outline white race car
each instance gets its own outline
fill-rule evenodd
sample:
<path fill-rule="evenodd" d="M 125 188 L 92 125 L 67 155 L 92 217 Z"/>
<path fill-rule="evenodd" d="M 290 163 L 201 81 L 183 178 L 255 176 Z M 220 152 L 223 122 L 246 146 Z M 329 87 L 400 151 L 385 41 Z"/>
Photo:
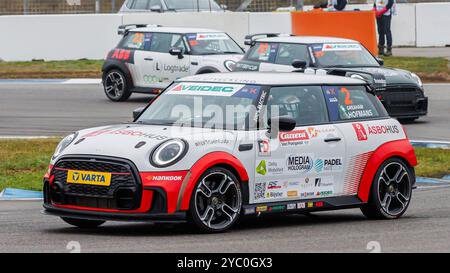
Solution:
<path fill-rule="evenodd" d="M 366 81 L 344 77 L 309 75 L 298 73 L 270 73 L 236 72 L 192 76 L 176 81 L 146 107 L 137 111 L 135 121 L 130 123 L 83 130 L 67 136 L 57 147 L 44 180 L 44 203 L 45 213 L 58 216 L 68 223 L 80 227 L 96 227 L 109 220 L 188 221 L 204 232 L 220 232 L 231 228 L 241 216 L 274 213 L 300 213 L 334 209 L 359 207 L 367 217 L 390 219 L 401 217 L 409 205 L 415 181 L 414 167 L 417 163 L 414 151 L 402 127 L 397 120 L 390 118 Z"/>
<path fill-rule="evenodd" d="M 120 26 L 118 32 L 124 36 L 116 48 L 109 52 L 102 69 L 104 90 L 107 97 L 113 101 L 123 101 L 128 99 L 133 92 L 142 93 L 157 94 L 175 80 L 182 77 L 192 75 L 219 72 L 230 72 L 234 67 L 235 63 L 242 58 L 244 51 L 226 32 L 208 29 L 173 27 L 163 27 L 155 25 L 135 24 Z"/>

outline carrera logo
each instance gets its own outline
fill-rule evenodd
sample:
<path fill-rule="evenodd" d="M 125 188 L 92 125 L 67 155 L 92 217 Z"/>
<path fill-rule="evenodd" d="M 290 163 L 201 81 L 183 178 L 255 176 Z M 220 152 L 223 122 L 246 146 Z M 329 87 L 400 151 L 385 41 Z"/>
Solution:
<path fill-rule="evenodd" d="M 292 132 L 280 133 L 279 136 L 280 142 L 301 141 L 304 140 L 309 140 L 309 137 L 306 130 L 297 130 Z"/>
<path fill-rule="evenodd" d="M 386 134 L 396 134 L 400 133 L 400 131 L 397 125 L 382 125 L 380 126 L 368 126 L 368 131 L 369 135 Z"/>
<path fill-rule="evenodd" d="M 366 141 L 368 138 L 366 131 L 363 125 L 364 124 L 358 123 L 353 123 L 352 125 L 355 131 L 358 141 Z"/>

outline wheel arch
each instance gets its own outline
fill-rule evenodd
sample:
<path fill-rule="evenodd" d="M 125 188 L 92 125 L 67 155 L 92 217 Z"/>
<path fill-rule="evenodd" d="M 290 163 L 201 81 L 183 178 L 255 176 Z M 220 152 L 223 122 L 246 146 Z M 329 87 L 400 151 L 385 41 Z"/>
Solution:
<path fill-rule="evenodd" d="M 240 183 L 243 187 L 243 201 L 247 200 L 246 191 L 245 189 L 248 188 L 248 183 L 249 177 L 247 172 L 245 168 L 241 162 L 237 158 L 230 154 L 226 152 L 214 152 L 207 154 L 194 163 L 189 172 L 186 181 L 183 181 L 183 184 L 180 189 L 177 207 L 177 210 L 189 210 L 189 205 L 193 190 L 198 180 L 204 172 L 211 168 L 216 167 L 221 167 L 226 169 L 233 173 L 238 179 Z"/>
<path fill-rule="evenodd" d="M 385 143 L 377 148 L 367 162 L 360 183 L 358 190 L 358 197 L 364 202 L 368 202 L 371 188 L 374 178 L 380 166 L 387 160 L 393 158 L 398 158 L 405 162 L 412 170 L 417 164 L 417 160 L 412 146 L 408 139 L 403 139 Z"/>
<path fill-rule="evenodd" d="M 128 89 L 130 89 L 134 88 L 134 85 L 132 77 L 130 72 L 128 68 L 124 63 L 120 62 L 108 62 L 110 63 L 105 63 L 105 64 L 102 69 L 102 81 L 104 82 L 107 73 L 112 70 L 118 70 L 123 73 L 126 79 L 127 83 Z"/>
<path fill-rule="evenodd" d="M 210 66 L 206 66 L 201 68 L 196 72 L 196 75 L 203 74 L 212 73 L 216 73 L 220 72 L 220 70 L 214 67 Z"/>

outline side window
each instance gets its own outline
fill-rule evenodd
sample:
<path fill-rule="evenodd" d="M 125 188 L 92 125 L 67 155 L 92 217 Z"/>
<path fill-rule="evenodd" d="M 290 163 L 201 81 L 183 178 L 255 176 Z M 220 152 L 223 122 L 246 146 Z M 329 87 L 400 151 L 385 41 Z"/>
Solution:
<path fill-rule="evenodd" d="M 297 59 L 299 60 L 306 61 L 308 65 L 309 63 L 308 53 L 308 49 L 306 45 L 296 44 L 280 44 L 278 51 L 277 57 L 275 63 L 283 65 L 291 65 L 293 61 L 293 60 Z"/>
<path fill-rule="evenodd" d="M 246 55 L 246 59 L 255 61 L 268 62 L 275 62 L 276 57 L 277 55 L 279 44 L 275 43 L 268 43 L 260 42 L 262 43 L 257 43 L 250 49 L 248 54 Z"/>
<path fill-rule="evenodd" d="M 275 87 L 271 88 L 269 97 L 267 101 L 267 117 L 282 116 L 288 116 L 296 120 L 297 126 L 316 124 L 324 123 L 328 121 L 327 114 L 327 109 L 321 87 L 317 86 L 291 86 L 289 87 Z"/>
<path fill-rule="evenodd" d="M 366 87 L 362 86 L 325 86 L 323 89 L 328 106 L 330 119 L 334 121 L 341 120 L 351 120 L 377 118 L 387 116 L 387 114 L 380 102 L 375 96 L 367 92 Z"/>
<path fill-rule="evenodd" d="M 125 4 L 127 8 L 131 9 L 133 4 L 134 0 L 127 0 L 126 4 Z"/>
<path fill-rule="evenodd" d="M 133 32 L 129 32 L 123 39 L 120 44 L 121 49 L 122 48 L 129 49 L 141 50 L 148 49 L 150 43 L 151 37 L 151 33 Z"/>
<path fill-rule="evenodd" d="M 184 41 L 183 36 L 178 34 L 162 33 L 153 33 L 153 34 L 150 47 L 150 51 L 165 53 L 169 52 L 170 48 L 174 47 L 178 47 L 182 48 L 185 53 L 186 51 L 186 47 Z"/>
<path fill-rule="evenodd" d="M 133 9 L 139 9 L 144 10 L 148 9 L 148 4 L 149 0 L 134 0 L 134 2 L 132 8 Z"/>

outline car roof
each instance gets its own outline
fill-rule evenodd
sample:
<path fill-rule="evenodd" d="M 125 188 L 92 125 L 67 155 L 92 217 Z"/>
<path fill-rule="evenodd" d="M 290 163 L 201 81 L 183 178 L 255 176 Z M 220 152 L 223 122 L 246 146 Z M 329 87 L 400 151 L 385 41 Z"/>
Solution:
<path fill-rule="evenodd" d="M 172 33 L 178 33 L 182 34 L 193 33 L 207 33 L 205 32 L 212 33 L 225 33 L 222 31 L 212 29 L 202 28 L 197 28 L 177 27 L 171 27 L 151 26 L 147 26 L 149 27 L 136 28 L 128 30 L 131 32 L 151 32 Z"/>
<path fill-rule="evenodd" d="M 233 72 L 229 73 L 211 73 L 185 77 L 177 80 L 177 82 L 203 82 L 226 83 L 246 84 L 269 85 L 362 85 L 367 84 L 365 81 L 342 76 L 323 75 L 314 75 L 297 72 Z"/>
<path fill-rule="evenodd" d="M 360 42 L 354 40 L 334 37 L 318 36 L 280 36 L 276 37 L 273 37 L 256 39 L 255 41 L 258 42 L 269 42 L 290 43 L 308 44 L 323 43 L 358 43 Z"/>

